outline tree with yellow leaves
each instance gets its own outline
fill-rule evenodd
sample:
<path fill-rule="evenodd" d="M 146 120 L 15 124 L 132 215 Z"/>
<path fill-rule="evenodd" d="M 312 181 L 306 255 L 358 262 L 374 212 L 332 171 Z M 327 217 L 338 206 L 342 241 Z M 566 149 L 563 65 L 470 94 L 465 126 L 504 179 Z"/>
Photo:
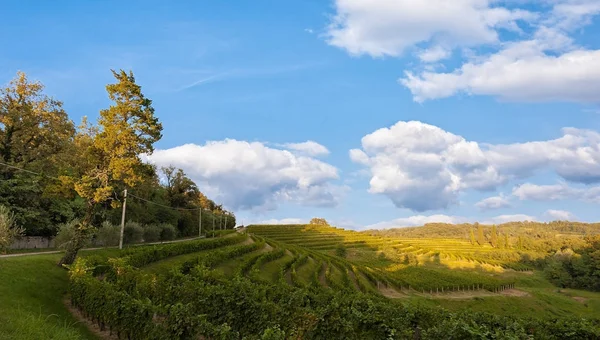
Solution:
<path fill-rule="evenodd" d="M 112 207 L 118 207 L 121 203 L 115 198 L 117 192 L 124 188 L 131 188 L 144 181 L 142 172 L 144 165 L 139 155 L 153 153 L 153 146 L 161 137 L 162 126 L 155 115 L 151 100 L 143 96 L 140 86 L 135 82 L 133 72 L 111 71 L 118 82 L 106 86 L 109 98 L 115 103 L 107 109 L 101 110 L 97 130 L 86 125 L 80 129 L 76 137 L 76 146 L 79 150 L 78 164 L 76 168 L 80 174 L 60 177 L 64 183 L 70 185 L 87 203 L 86 215 L 76 227 L 73 238 L 66 248 L 66 252 L 59 265 L 73 263 L 93 227 L 92 222 L 95 207 L 109 201 Z"/>

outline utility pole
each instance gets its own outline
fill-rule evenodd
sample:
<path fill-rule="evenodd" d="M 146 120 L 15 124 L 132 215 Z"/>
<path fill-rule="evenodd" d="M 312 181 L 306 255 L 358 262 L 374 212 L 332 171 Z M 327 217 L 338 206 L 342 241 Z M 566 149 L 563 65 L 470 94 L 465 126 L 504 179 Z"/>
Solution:
<path fill-rule="evenodd" d="M 119 245 L 119 249 L 122 249 L 123 243 L 124 229 L 125 223 L 126 205 L 127 193 L 127 189 L 125 189 L 124 192 L 124 199 L 122 211 L 121 225 L 120 236 Z"/>
<path fill-rule="evenodd" d="M 202 209 L 200 206 L 199 213 L 199 237 L 201 237 L 202 227 Z"/>

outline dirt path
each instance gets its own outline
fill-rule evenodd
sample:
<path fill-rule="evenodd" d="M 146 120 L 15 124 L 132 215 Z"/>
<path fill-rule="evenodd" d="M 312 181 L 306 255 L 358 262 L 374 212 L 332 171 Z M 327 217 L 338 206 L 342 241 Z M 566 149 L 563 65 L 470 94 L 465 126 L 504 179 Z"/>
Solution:
<path fill-rule="evenodd" d="M 36 252 L 20 253 L 12 254 L 0 255 L 0 258 L 27 256 L 51 254 L 63 253 L 65 251 L 59 250 L 53 251 L 44 251 Z M 196 240 L 200 238 L 204 238 L 204 236 L 201 237 L 191 238 L 169 241 L 145 243 L 130 245 L 133 246 L 141 246 L 150 245 L 165 244 L 181 242 Z M 113 248 L 119 248 L 116 246 L 112 246 L 110 247 L 104 247 L 84 248 L 79 251 L 88 251 Z"/>
<path fill-rule="evenodd" d="M 409 296 L 405 294 L 398 291 L 392 287 L 390 287 L 382 283 L 378 283 L 377 286 L 379 292 L 384 296 L 390 298 L 405 298 L 409 297 Z"/>
<path fill-rule="evenodd" d="M 78 322 L 83 324 L 87 327 L 89 331 L 95 335 L 100 339 L 105 340 L 117 340 L 118 338 L 115 334 L 111 335 L 109 331 L 107 330 L 102 331 L 99 326 L 95 323 L 84 317 L 80 310 L 71 305 L 70 299 L 66 296 L 63 301 L 65 306 Z"/>
<path fill-rule="evenodd" d="M 326 273 L 327 268 L 327 264 L 323 262 L 320 270 L 319 277 L 319 281 L 323 287 L 328 287 L 328 286 L 325 273 Z"/>
<path fill-rule="evenodd" d="M 362 291 L 359 286 L 357 282 L 357 279 L 353 271 L 347 269 L 348 276 L 353 285 L 353 286 L 355 290 L 360 292 Z"/>

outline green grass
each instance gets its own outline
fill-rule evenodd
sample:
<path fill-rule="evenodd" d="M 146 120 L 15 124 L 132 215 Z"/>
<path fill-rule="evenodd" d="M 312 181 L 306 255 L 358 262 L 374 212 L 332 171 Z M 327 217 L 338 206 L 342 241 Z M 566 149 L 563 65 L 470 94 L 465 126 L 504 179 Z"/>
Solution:
<path fill-rule="evenodd" d="M 302 265 L 298 267 L 296 271 L 298 280 L 301 283 L 305 285 L 309 285 L 313 277 L 315 271 L 319 270 L 318 262 L 313 259 L 309 257 L 307 261 Z"/>
<path fill-rule="evenodd" d="M 78 324 L 63 304 L 68 284 L 67 271 L 56 266 L 61 254 L 42 255 L 7 258 L 0 258 L 0 339 L 22 340 L 39 339 L 97 339 L 94 335 L 90 333 L 84 325 Z"/>
<path fill-rule="evenodd" d="M 272 282 L 277 282 L 279 275 L 280 271 L 280 267 L 284 265 L 287 262 L 292 260 L 293 258 L 292 256 L 286 253 L 280 258 L 276 260 L 268 262 L 262 266 L 260 270 L 259 277 L 265 280 Z"/>

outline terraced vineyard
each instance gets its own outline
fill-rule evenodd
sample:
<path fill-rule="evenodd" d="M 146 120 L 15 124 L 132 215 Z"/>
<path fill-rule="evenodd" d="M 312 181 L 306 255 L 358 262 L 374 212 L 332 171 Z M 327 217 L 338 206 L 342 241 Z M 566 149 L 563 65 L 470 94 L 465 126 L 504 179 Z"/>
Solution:
<path fill-rule="evenodd" d="M 295 226 L 251 226 L 240 232 L 228 231 L 214 238 L 177 244 L 152 246 L 120 251 L 114 259 L 99 255 L 80 259 L 71 270 L 71 303 L 102 329 L 107 329 L 121 338 L 138 339 L 204 338 L 231 339 L 331 338 L 336 337 L 363 339 L 396 338 L 432 339 L 447 336 L 449 326 L 454 328 L 451 338 L 476 338 L 479 331 L 503 332 L 518 339 L 530 334 L 540 338 L 575 330 L 595 337 L 600 320 L 565 319 L 559 329 L 550 321 L 463 313 L 457 314 L 443 310 L 412 306 L 411 301 L 481 297 L 511 299 L 506 292 L 514 293 L 515 277 L 477 270 L 450 270 L 439 260 L 458 250 L 471 248 L 460 242 L 440 242 L 440 250 L 426 240 L 416 240 L 412 243 L 327 227 Z M 398 263 L 397 259 L 410 254 L 418 258 L 420 263 Z M 465 325 L 477 319 L 477 331 Z"/>

